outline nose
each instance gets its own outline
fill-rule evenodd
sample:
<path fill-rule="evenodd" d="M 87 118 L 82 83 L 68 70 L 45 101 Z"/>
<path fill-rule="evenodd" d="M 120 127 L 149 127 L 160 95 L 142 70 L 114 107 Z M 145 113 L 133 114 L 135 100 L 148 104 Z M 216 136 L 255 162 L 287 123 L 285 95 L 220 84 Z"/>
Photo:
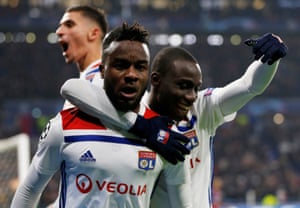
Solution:
<path fill-rule="evenodd" d="M 198 92 L 193 89 L 189 90 L 188 91 L 185 95 L 186 100 L 187 100 L 192 103 L 197 99 L 198 93 L 197 95 Z"/>
<path fill-rule="evenodd" d="M 59 36 L 61 36 L 63 32 L 62 27 L 60 25 L 56 30 L 56 34 Z"/>
<path fill-rule="evenodd" d="M 125 77 L 125 81 L 128 82 L 136 81 L 138 80 L 138 76 L 137 69 L 133 66 L 132 65 L 126 70 Z"/>

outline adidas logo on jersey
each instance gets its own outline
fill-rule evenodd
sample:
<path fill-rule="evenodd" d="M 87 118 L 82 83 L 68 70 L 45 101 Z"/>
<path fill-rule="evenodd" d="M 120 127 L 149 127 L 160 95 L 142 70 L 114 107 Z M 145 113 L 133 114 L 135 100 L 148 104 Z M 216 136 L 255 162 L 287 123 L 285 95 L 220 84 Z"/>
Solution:
<path fill-rule="evenodd" d="M 93 156 L 90 150 L 89 150 L 86 152 L 82 155 L 81 154 L 80 161 L 83 162 L 95 162 L 96 160 Z"/>

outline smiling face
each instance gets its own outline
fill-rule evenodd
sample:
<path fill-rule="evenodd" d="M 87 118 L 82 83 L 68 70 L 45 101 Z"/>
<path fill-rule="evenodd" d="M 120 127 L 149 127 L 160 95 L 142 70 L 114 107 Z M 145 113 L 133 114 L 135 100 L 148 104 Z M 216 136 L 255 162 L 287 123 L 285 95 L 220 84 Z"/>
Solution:
<path fill-rule="evenodd" d="M 180 59 L 176 59 L 170 64 L 170 68 L 166 70 L 166 74 L 162 75 L 156 72 L 152 73 L 151 81 L 154 93 L 152 93 L 155 101 L 150 105 L 153 110 L 163 115 L 166 115 L 170 117 L 175 120 L 180 120 L 184 119 L 187 113 L 197 98 L 197 94 L 200 89 L 202 82 L 202 76 L 201 71 L 199 65 L 193 62 L 185 60 Z"/>
<path fill-rule="evenodd" d="M 104 77 L 104 87 L 108 96 L 112 102 L 116 109 L 124 111 L 132 110 L 136 112 L 138 111 L 140 100 L 144 93 L 146 89 L 149 77 L 149 54 L 148 47 L 140 42 L 134 41 L 127 41 L 112 42 L 108 48 L 104 50 L 103 68 L 102 72 Z"/>

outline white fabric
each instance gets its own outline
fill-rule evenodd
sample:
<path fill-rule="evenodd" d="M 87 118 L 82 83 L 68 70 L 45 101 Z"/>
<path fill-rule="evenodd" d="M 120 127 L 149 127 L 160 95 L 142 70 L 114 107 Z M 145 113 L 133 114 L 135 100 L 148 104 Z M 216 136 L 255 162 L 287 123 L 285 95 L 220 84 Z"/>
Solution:
<path fill-rule="evenodd" d="M 98 59 L 90 64 L 83 72 L 80 72 L 80 79 L 89 81 L 91 83 L 101 87 L 103 86 L 103 80 L 101 77 L 99 67 L 101 63 L 101 59 Z M 66 100 L 63 106 L 64 111 L 66 109 L 72 108 L 75 106 L 72 104 L 67 100 Z"/>
<path fill-rule="evenodd" d="M 71 101 L 74 105 L 78 107 L 85 112 L 91 115 L 100 115 L 102 121 L 108 126 L 113 126 L 114 128 L 118 128 L 122 129 L 127 130 L 133 125 L 137 117 L 137 114 L 132 112 L 123 113 L 118 111 L 113 107 L 103 88 L 95 85 L 91 85 L 89 81 L 77 79 L 68 79 L 63 85 L 61 89 L 61 93 L 64 98 Z M 98 106 L 101 102 L 101 107 Z M 84 104 L 88 102 L 88 105 Z"/>

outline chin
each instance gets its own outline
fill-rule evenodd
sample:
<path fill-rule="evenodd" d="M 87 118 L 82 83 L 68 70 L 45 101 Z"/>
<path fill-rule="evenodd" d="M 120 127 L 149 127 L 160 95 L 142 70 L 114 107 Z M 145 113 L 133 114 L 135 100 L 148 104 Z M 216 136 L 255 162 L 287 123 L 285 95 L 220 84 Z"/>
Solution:
<path fill-rule="evenodd" d="M 186 118 L 187 112 L 185 112 L 179 111 L 181 112 L 177 112 L 177 113 L 173 115 L 176 115 L 176 120 L 178 121 L 182 120 Z"/>

